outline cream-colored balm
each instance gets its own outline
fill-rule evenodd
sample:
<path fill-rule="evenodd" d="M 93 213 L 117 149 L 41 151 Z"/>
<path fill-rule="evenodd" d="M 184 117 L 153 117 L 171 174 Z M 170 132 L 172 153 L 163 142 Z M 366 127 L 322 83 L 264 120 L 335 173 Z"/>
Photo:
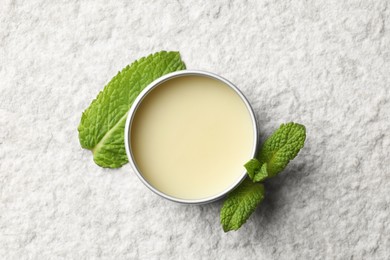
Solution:
<path fill-rule="evenodd" d="M 140 104 L 135 114 L 131 127 L 130 143 L 135 163 L 142 176 L 152 186 L 161 192 L 176 198 L 188 200 L 197 200 L 215 196 L 225 191 L 237 183 L 241 178 L 245 170 L 243 166 L 251 157 L 254 149 L 254 128 L 250 113 L 244 102 L 233 89 L 221 81 L 204 76 L 181 76 L 167 81 L 154 88 L 144 99 Z"/>

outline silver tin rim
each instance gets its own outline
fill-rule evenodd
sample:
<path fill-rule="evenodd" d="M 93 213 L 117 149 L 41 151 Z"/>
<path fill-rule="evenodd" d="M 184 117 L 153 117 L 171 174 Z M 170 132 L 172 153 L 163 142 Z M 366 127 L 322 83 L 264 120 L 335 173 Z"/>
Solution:
<path fill-rule="evenodd" d="M 218 80 L 223 82 L 237 93 L 246 106 L 249 114 L 250 114 L 253 126 L 253 141 L 254 139 L 253 149 L 251 154 L 252 158 L 256 156 L 258 145 L 258 133 L 257 122 L 252 108 L 245 96 L 243 94 L 233 83 L 222 77 L 213 73 L 199 70 L 183 70 L 167 74 L 155 80 L 151 83 L 137 96 L 128 113 L 124 132 L 126 153 L 130 163 L 137 176 L 143 183 L 147 187 L 156 194 L 171 201 L 186 204 L 204 204 L 213 202 L 222 198 L 235 188 L 244 180 L 247 175 L 246 171 L 244 171 L 239 179 L 224 191 L 211 197 L 204 198 L 202 199 L 190 200 L 173 197 L 160 191 L 151 185 L 142 175 L 136 164 L 130 147 L 131 125 L 138 107 L 146 96 L 156 87 L 164 82 L 177 77 L 186 76 L 203 76 Z"/>

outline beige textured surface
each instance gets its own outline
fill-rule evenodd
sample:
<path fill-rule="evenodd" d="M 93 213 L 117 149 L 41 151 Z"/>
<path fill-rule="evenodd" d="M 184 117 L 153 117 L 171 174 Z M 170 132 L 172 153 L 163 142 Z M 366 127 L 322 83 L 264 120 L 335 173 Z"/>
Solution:
<path fill-rule="evenodd" d="M 390 254 L 390 100 L 390 4 L 387 0 L 367 1 L 209 1 L 202 3 L 191 1 L 111 1 L 0 1 L 0 259 L 92 258 L 141 259 L 387 259 Z M 266 184 L 267 199 L 240 231 L 224 234 L 219 225 L 220 202 L 202 206 L 182 206 L 160 199 L 141 184 L 128 165 L 118 170 L 104 170 L 94 165 L 90 152 L 80 149 L 76 129 L 82 112 L 110 78 L 120 69 L 135 59 L 162 49 L 181 51 L 188 68 L 209 70 L 226 77 L 238 85 L 253 105 L 258 117 L 262 140 L 281 123 L 293 120 L 307 125 L 308 135 L 306 147 L 284 173 Z"/>

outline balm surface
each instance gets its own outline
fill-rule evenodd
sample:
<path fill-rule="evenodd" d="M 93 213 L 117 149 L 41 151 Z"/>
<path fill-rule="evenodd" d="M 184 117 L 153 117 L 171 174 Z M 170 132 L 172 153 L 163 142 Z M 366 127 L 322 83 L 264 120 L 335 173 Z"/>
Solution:
<path fill-rule="evenodd" d="M 245 170 L 243 164 L 253 156 L 254 142 L 254 128 L 250 113 L 244 102 L 236 92 L 222 81 L 204 76 L 191 76 L 187 75 L 170 79 L 160 84 L 144 97 L 136 111 L 131 126 L 130 144 L 136 166 L 146 181 L 156 189 L 165 194 L 179 199 L 194 200 L 208 198 L 222 193 L 238 182 Z"/>

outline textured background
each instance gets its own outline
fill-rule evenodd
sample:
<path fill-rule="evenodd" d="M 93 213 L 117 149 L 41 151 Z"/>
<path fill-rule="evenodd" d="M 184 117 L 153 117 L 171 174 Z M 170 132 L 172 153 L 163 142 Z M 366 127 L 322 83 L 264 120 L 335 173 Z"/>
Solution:
<path fill-rule="evenodd" d="M 385 0 L 367 1 L 294 1 L 280 0 L 258 1 L 209 1 L 202 3 L 191 1 L 111 1 L 0 1 L 0 259 L 49 258 L 184 259 L 384 259 L 390 256 L 390 134 L 390 3 Z M 283 122 L 296 121 L 307 125 L 308 137 L 305 148 L 283 174 L 266 183 L 267 198 L 241 230 L 225 234 L 219 224 L 220 202 L 202 206 L 178 205 L 159 198 L 142 185 L 128 165 L 116 170 L 106 170 L 94 165 L 90 152 L 80 148 L 77 133 L 81 113 L 116 72 L 135 59 L 162 49 L 180 51 L 189 68 L 209 70 L 226 77 L 238 85 L 253 105 L 258 117 L 262 140 Z"/>

